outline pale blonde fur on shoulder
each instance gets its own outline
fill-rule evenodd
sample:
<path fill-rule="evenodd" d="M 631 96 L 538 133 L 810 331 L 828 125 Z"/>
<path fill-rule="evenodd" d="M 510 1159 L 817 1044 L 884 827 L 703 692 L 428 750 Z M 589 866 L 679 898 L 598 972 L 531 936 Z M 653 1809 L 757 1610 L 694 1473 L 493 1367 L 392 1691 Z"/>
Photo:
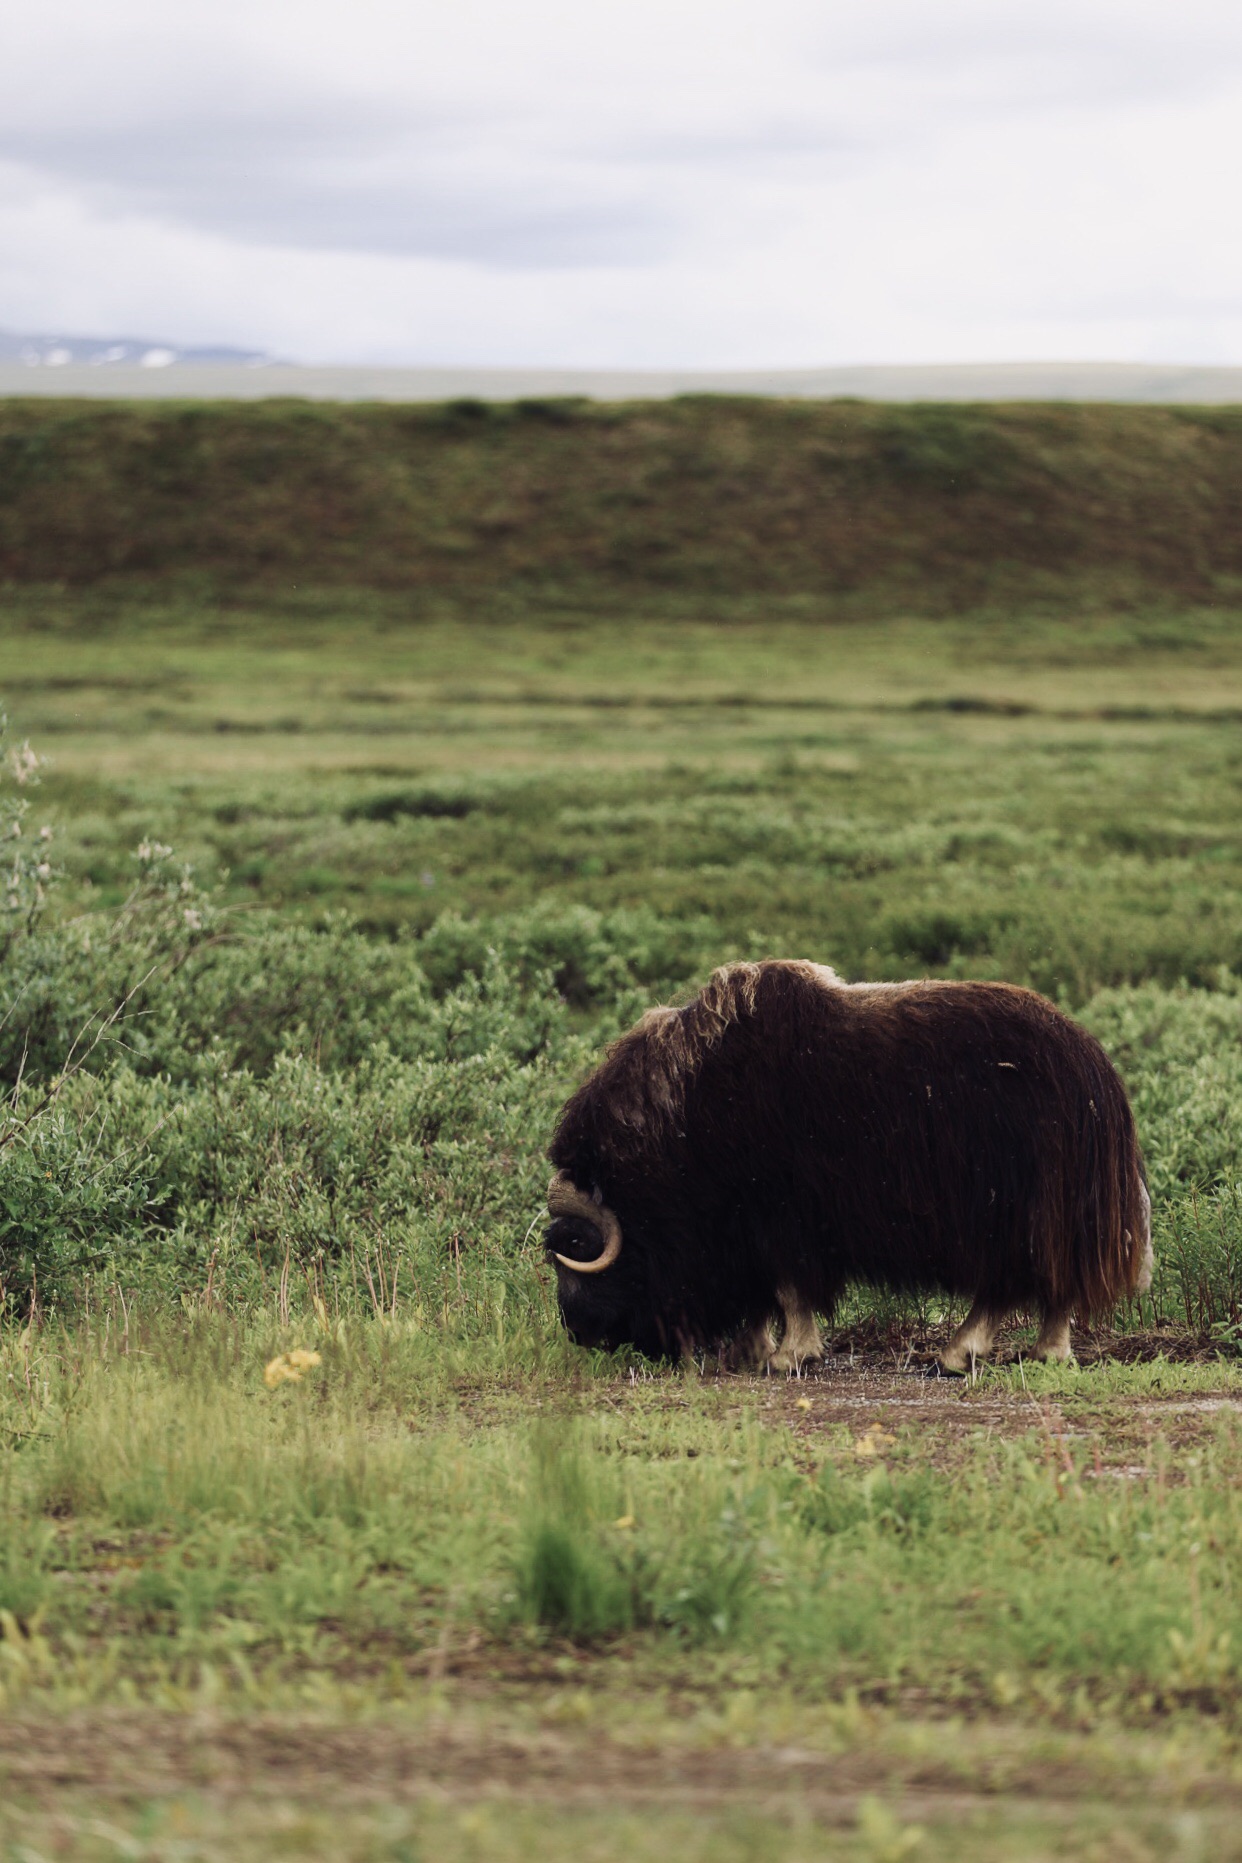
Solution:
<path fill-rule="evenodd" d="M 723 1040 L 729 1029 L 755 1013 L 760 985 L 765 972 L 780 970 L 798 973 L 819 987 L 842 988 L 841 981 L 830 967 L 802 960 L 770 960 L 761 963 L 737 962 L 717 968 L 697 996 L 683 1007 L 661 1006 L 648 1010 L 633 1029 L 612 1046 L 610 1054 L 616 1085 L 615 1106 L 620 1123 L 643 1132 L 656 1123 L 679 1122 L 684 1106 L 686 1088 L 705 1056 Z M 644 1057 L 637 1070 L 632 1066 L 639 1052 Z"/>
<path fill-rule="evenodd" d="M 828 966 L 805 960 L 768 960 L 764 962 L 737 962 L 717 967 L 700 993 L 681 1009 L 665 1006 L 651 1009 L 642 1017 L 635 1032 L 643 1033 L 650 1043 L 681 1063 L 692 1065 L 701 1054 L 716 1045 L 732 1025 L 755 1013 L 759 988 L 764 972 L 780 970 L 799 974 L 820 987 L 843 988 L 837 974 Z"/>

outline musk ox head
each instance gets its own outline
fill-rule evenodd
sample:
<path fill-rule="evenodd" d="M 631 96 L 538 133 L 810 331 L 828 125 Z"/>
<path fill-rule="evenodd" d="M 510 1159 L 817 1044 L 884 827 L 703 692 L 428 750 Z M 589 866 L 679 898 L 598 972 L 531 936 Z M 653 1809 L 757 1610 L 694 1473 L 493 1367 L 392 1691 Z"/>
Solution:
<path fill-rule="evenodd" d="M 558 1302 L 563 1324 L 572 1340 L 583 1347 L 613 1350 L 630 1345 L 652 1358 L 665 1355 L 669 1346 L 652 1311 L 642 1263 L 646 1252 L 632 1228 L 628 1240 L 620 1215 L 604 1202 L 602 1191 L 594 1183 L 589 1192 L 576 1185 L 567 1172 L 559 1171 L 550 1182 L 547 1199 L 550 1221 L 545 1233 L 545 1249 L 557 1268 Z"/>
<path fill-rule="evenodd" d="M 563 1108 L 549 1153 L 557 1172 L 549 1185 L 546 1251 L 556 1266 L 561 1317 L 570 1336 L 581 1345 L 613 1350 L 629 1346 L 655 1360 L 714 1345 L 753 1317 L 759 1305 L 744 1268 L 730 1261 L 719 1205 L 697 1173 L 693 1186 L 687 1177 L 687 1096 L 706 1057 L 716 1052 L 739 1017 L 753 1010 L 759 967 L 740 965 L 718 971 L 695 999 L 680 1009 L 655 1007 L 610 1047 L 605 1058 Z"/>

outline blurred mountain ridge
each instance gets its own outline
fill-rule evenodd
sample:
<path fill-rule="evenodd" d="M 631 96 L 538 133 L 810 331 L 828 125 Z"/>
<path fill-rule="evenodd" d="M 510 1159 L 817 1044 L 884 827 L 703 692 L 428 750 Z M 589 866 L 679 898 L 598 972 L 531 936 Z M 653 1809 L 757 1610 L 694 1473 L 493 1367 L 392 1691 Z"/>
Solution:
<path fill-rule="evenodd" d="M 276 360 L 262 352 L 221 345 L 186 346 L 159 339 L 128 336 L 86 336 L 52 332 L 13 332 L 0 329 L 0 363 L 22 363 L 34 370 L 86 365 L 105 368 L 121 366 L 159 369 L 182 364 L 262 367 Z"/>

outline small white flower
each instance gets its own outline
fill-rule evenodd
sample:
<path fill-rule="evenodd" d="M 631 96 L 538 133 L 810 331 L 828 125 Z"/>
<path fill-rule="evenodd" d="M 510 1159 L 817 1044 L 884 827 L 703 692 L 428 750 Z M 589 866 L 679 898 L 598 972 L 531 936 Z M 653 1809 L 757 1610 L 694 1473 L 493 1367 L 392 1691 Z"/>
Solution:
<path fill-rule="evenodd" d="M 150 843 L 144 841 L 139 846 L 137 850 L 137 858 L 141 861 L 149 861 L 152 857 L 152 849 Z"/>
<path fill-rule="evenodd" d="M 184 911 L 183 916 L 186 926 L 191 930 L 198 930 L 202 928 L 202 917 L 199 911 L 191 908 Z"/>
<path fill-rule="evenodd" d="M 10 765 L 18 785 L 24 785 L 32 774 L 38 769 L 40 760 L 26 741 L 22 746 L 10 752 Z"/>
<path fill-rule="evenodd" d="M 39 879 L 46 880 L 51 877 L 51 868 L 49 863 L 45 862 L 40 862 L 36 869 L 36 873 Z"/>
<path fill-rule="evenodd" d="M 39 840 L 45 842 L 49 842 L 53 837 L 53 831 L 51 827 L 45 824 L 41 828 L 39 832 Z"/>

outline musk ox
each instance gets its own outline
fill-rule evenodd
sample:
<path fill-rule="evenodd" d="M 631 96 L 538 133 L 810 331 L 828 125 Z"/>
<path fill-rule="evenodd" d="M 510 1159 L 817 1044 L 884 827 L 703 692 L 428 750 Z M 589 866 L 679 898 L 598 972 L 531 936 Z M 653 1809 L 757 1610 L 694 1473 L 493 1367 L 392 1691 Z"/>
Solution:
<path fill-rule="evenodd" d="M 1039 1312 L 1038 1357 L 1070 1358 L 1070 1316 L 1099 1316 L 1151 1282 L 1150 1206 L 1131 1111 L 1121 1082 L 1098 1042 L 1036 993 L 1004 984 L 936 981 L 846 985 L 825 965 L 771 961 L 722 967 L 686 1007 L 652 1009 L 620 1040 L 564 1107 L 552 1142 L 546 1249 L 556 1264 L 561 1318 L 576 1342 L 609 1348 L 631 1345 L 654 1358 L 707 1348 L 789 1371 L 822 1354 L 816 1314 L 830 1315 L 849 1281 L 968 1297 L 971 1309 L 940 1359 L 944 1370 L 958 1372 L 989 1351 L 1000 1326 L 1015 1307 Z"/>

